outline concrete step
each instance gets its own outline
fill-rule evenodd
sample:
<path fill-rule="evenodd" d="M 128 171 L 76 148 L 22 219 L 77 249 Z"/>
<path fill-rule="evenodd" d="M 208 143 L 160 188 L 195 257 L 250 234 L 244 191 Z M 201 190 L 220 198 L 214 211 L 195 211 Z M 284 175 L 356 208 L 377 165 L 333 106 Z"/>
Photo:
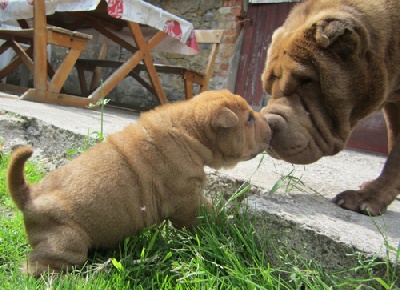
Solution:
<path fill-rule="evenodd" d="M 365 181 L 376 178 L 379 174 L 385 161 L 385 156 L 350 150 L 345 150 L 335 156 L 326 157 L 315 163 L 305 166 L 295 166 L 285 162 L 273 159 L 267 155 L 260 155 L 255 159 L 241 163 L 233 169 L 217 171 L 207 168 L 210 179 L 209 189 L 231 191 L 243 182 L 250 182 L 252 186 L 245 203 L 253 216 L 259 232 L 267 235 L 280 246 L 290 247 L 303 254 L 305 258 L 319 262 L 328 269 L 340 270 L 357 265 L 357 256 L 353 253 L 360 253 L 365 256 L 387 257 L 387 245 L 397 249 L 400 241 L 400 201 L 396 200 L 384 215 L 373 218 L 342 209 L 330 201 L 338 193 L 347 189 L 356 189 Z M 20 138 L 23 130 L 31 132 L 30 139 L 37 141 L 37 146 L 51 153 L 52 147 L 56 155 L 64 154 L 68 146 L 81 142 L 89 132 L 98 131 L 100 127 L 100 112 L 97 111 L 35 103 L 0 97 L 0 112 L 10 112 L 30 121 L 32 125 L 17 126 L 9 125 L 21 122 L 8 115 L 0 114 L 0 133 L 6 144 L 12 143 Z M 107 107 L 104 114 L 104 131 L 105 135 L 121 129 L 127 125 L 138 120 L 139 113 Z M 396 260 L 395 251 L 389 250 L 389 257 L 394 264 Z M 54 133 L 55 132 L 70 132 L 68 134 Z"/>

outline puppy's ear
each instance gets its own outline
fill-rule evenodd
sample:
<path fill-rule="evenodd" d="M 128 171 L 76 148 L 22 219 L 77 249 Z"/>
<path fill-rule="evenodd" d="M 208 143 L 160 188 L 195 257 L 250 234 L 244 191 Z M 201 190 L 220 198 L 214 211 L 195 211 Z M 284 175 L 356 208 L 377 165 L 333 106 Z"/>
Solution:
<path fill-rule="evenodd" d="M 237 125 L 239 121 L 239 119 L 235 113 L 228 108 L 227 107 L 223 107 L 223 108 L 219 110 L 217 114 L 213 117 L 212 122 L 212 126 L 215 128 L 219 128 L 223 127 L 224 128 L 228 128 L 233 127 Z"/>
<path fill-rule="evenodd" d="M 368 40 L 364 30 L 350 20 L 348 21 L 341 19 L 327 18 L 329 19 L 323 19 L 318 21 L 312 25 L 313 29 L 315 32 L 315 41 L 318 46 L 324 49 L 331 49 L 339 55 L 343 59 L 355 53 L 363 54 L 367 48 L 368 44 Z"/>

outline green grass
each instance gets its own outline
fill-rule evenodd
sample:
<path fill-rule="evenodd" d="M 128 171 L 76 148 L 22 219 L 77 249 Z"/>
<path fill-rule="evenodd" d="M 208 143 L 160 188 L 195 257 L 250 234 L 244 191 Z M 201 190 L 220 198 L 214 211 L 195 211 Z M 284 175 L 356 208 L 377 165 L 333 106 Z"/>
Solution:
<path fill-rule="evenodd" d="M 303 259 L 300 254 L 273 244 L 266 238 L 260 238 L 250 215 L 238 206 L 228 214 L 224 209 L 224 202 L 217 205 L 219 214 L 217 222 L 214 217 L 203 217 L 199 227 L 194 231 L 178 230 L 172 227 L 166 222 L 159 226 L 146 229 L 139 235 L 125 239 L 121 244 L 110 250 L 92 252 L 86 265 L 68 274 L 60 276 L 44 276 L 37 280 L 21 274 L 17 268 L 25 258 L 30 249 L 24 233 L 22 215 L 15 207 L 7 194 L 5 186 L 5 175 L 8 156 L 4 156 L 0 163 L 0 289 L 374 289 L 387 285 L 387 289 L 396 289 L 395 284 L 399 277 L 393 276 L 393 269 L 388 268 L 388 275 L 381 277 L 374 277 L 374 268 L 384 263 L 371 259 L 360 258 L 359 264 L 350 269 L 343 269 L 342 273 L 364 273 L 368 277 L 362 280 L 343 279 L 339 272 L 328 272 L 314 262 Z M 39 167 L 29 162 L 26 166 L 26 175 L 29 182 L 35 182 L 43 176 Z"/>

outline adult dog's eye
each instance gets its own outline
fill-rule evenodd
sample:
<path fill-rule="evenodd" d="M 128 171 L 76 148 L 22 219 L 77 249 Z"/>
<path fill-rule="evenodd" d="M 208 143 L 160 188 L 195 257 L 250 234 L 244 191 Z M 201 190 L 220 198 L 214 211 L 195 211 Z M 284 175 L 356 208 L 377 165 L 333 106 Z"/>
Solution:
<path fill-rule="evenodd" d="M 269 79 L 273 81 L 274 80 L 277 78 L 278 78 L 275 74 L 271 74 L 269 77 Z"/>
<path fill-rule="evenodd" d="M 306 78 L 307 77 L 303 78 L 300 78 L 299 81 L 301 85 L 307 85 L 311 83 L 312 83 L 312 79 L 310 78 Z"/>

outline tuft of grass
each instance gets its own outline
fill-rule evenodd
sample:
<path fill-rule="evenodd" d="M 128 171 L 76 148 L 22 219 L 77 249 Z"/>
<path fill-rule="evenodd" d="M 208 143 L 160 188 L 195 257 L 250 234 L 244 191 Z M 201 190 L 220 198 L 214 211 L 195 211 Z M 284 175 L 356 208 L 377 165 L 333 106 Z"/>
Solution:
<path fill-rule="evenodd" d="M 105 139 L 103 135 L 97 131 L 93 131 L 91 132 L 88 128 L 88 132 L 86 136 L 84 136 L 84 142 L 82 146 L 72 148 L 67 150 L 66 154 L 71 157 L 75 157 L 80 154 L 89 149 L 93 145 L 102 141 Z"/>
<path fill-rule="evenodd" d="M 0 157 L 0 284 L 3 289 L 24 289 L 28 284 L 37 282 L 31 277 L 26 277 L 22 276 L 18 268 L 26 256 L 30 249 L 24 232 L 23 215 L 16 207 L 9 196 L 6 187 L 6 171 L 10 154 Z M 29 183 L 34 183 L 40 180 L 44 175 L 43 170 L 35 163 L 28 161 L 25 166 L 25 176 Z M 25 281 L 31 281 L 29 283 Z"/>
<path fill-rule="evenodd" d="M 0 210 L 12 210 L 16 209 L 16 208 L 11 200 L 8 195 L 6 187 L 6 178 L 7 166 L 11 155 L 9 154 L 1 157 L 0 160 Z M 41 179 L 45 174 L 41 167 L 37 164 L 33 162 L 29 161 L 25 164 L 25 176 L 26 180 L 30 183 L 35 183 Z"/>
<path fill-rule="evenodd" d="M 383 220 L 383 227 L 379 226 L 373 216 L 369 215 L 373 223 L 378 230 L 380 234 L 383 238 L 384 242 L 383 246 L 386 252 L 386 256 L 389 261 L 390 257 L 394 254 L 395 255 L 394 264 L 392 265 L 388 263 L 380 262 L 386 266 L 385 278 L 377 277 L 374 279 L 385 289 L 393 289 L 400 280 L 400 277 L 398 277 L 398 269 L 400 253 L 400 240 L 396 248 L 395 246 L 389 244 L 388 239 L 388 230 L 386 224 L 384 215 L 382 216 Z"/>
<path fill-rule="evenodd" d="M 296 168 L 296 166 L 292 164 L 292 168 L 289 172 L 285 174 L 281 174 L 281 176 L 275 183 L 271 189 L 268 193 L 268 194 L 272 194 L 276 193 L 278 189 L 282 189 L 284 191 L 282 192 L 290 193 L 293 189 L 297 190 L 301 192 L 311 192 L 315 194 L 320 195 L 319 191 L 316 190 L 306 185 L 302 180 L 302 176 L 298 177 L 295 176 Z"/>

